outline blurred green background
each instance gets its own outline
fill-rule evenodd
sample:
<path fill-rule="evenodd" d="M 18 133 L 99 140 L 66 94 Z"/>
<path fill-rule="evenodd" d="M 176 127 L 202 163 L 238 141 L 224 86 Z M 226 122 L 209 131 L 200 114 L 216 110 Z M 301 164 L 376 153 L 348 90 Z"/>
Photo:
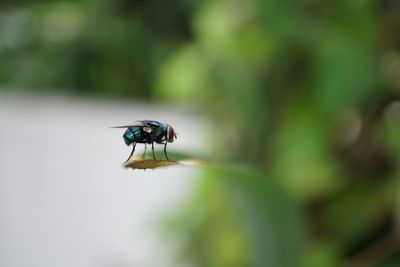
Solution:
<path fill-rule="evenodd" d="M 361 0 L 347 1 L 307 0 L 288 1 L 270 0 L 171 1 L 151 0 L 124 0 L 24 1 L 0 2 L 0 90 L 75 94 L 108 99 L 133 99 L 193 107 L 197 113 L 207 117 L 212 124 L 210 166 L 202 170 L 202 179 L 189 201 L 162 223 L 165 236 L 179 245 L 175 252 L 177 261 L 201 267 L 228 267 L 251 266 L 257 267 L 354 266 L 400 266 L 398 195 L 400 136 L 400 3 L 396 0 Z"/>

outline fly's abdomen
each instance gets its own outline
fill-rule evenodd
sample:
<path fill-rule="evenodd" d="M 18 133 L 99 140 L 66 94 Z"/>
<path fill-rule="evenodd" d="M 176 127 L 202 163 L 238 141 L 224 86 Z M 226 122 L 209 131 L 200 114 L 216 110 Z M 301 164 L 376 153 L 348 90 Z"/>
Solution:
<path fill-rule="evenodd" d="M 141 139 L 142 132 L 140 127 L 131 127 L 127 129 L 123 135 L 124 140 L 127 145 L 128 145 L 133 142 L 138 141 L 142 140 Z"/>

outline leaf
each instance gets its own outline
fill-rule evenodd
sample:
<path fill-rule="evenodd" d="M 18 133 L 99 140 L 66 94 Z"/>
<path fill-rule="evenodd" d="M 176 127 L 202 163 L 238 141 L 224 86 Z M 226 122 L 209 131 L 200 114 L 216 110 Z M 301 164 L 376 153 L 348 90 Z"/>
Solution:
<path fill-rule="evenodd" d="M 175 152 L 168 152 L 168 154 L 170 159 L 165 159 L 165 156 L 161 151 L 155 152 L 156 159 L 143 157 L 133 157 L 127 161 L 123 163 L 124 168 L 141 169 L 145 170 L 148 169 L 153 169 L 160 168 L 177 165 L 187 166 L 200 167 L 209 165 L 205 160 L 201 160 L 187 154 Z"/>

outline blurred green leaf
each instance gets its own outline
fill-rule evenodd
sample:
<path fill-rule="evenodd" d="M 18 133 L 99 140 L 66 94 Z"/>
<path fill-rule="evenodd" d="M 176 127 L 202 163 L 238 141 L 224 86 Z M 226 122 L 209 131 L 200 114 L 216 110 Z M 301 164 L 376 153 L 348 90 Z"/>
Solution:
<path fill-rule="evenodd" d="M 201 266 L 294 266 L 298 262 L 304 243 L 304 235 L 301 216 L 298 208 L 294 202 L 278 183 L 251 169 L 236 166 L 208 168 L 199 191 L 185 209 L 181 213 L 169 229 L 179 236 L 185 236 L 183 257 L 201 262 Z M 183 232 L 182 228 L 189 232 Z M 196 216 L 190 218 L 191 214 Z"/>

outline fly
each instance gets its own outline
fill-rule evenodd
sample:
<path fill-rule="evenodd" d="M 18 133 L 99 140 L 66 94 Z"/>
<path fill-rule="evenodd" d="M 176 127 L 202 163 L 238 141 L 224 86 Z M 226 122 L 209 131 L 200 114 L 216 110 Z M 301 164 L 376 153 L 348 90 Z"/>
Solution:
<path fill-rule="evenodd" d="M 136 124 L 111 127 L 114 128 L 128 128 L 123 135 L 123 139 L 128 147 L 132 143 L 133 147 L 130 155 L 126 161 L 128 161 L 132 156 L 134 152 L 137 143 L 145 143 L 145 153 L 147 148 L 147 144 L 152 144 L 152 151 L 153 159 L 156 160 L 154 152 L 154 143 L 160 144 L 164 144 L 164 153 L 167 160 L 169 160 L 166 149 L 167 147 L 167 143 L 172 143 L 177 137 L 175 132 L 172 126 L 168 124 L 153 120 L 141 120 Z"/>

